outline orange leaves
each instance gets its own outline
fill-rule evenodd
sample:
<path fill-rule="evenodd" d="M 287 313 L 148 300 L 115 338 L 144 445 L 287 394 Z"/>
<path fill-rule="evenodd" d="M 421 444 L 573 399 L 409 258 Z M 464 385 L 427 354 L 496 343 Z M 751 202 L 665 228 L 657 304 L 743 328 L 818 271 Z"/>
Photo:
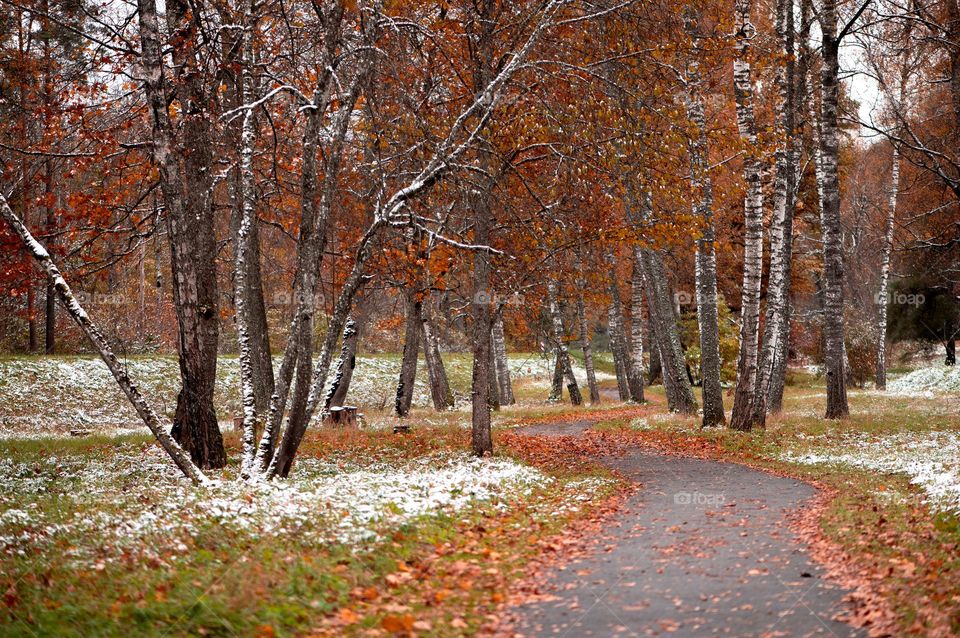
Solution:
<path fill-rule="evenodd" d="M 409 633 L 413 631 L 414 625 L 414 620 L 413 616 L 409 614 L 403 615 L 386 615 L 381 622 L 381 626 L 386 630 L 392 633 Z"/>

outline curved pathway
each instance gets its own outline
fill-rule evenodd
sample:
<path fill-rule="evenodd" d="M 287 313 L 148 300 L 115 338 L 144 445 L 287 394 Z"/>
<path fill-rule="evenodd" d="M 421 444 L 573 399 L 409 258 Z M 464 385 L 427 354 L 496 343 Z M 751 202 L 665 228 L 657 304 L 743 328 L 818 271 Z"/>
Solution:
<path fill-rule="evenodd" d="M 632 636 L 730 636 L 738 637 L 863 636 L 867 634 L 833 618 L 843 610 L 843 590 L 829 584 L 788 530 L 784 512 L 802 507 L 816 490 L 807 484 L 733 464 L 668 456 L 637 450 L 624 457 L 603 460 L 606 464 L 643 485 L 615 518 L 593 552 L 553 573 L 545 599 L 512 608 L 513 630 L 523 636 L 577 637 Z M 578 434 L 590 426 L 590 421 L 552 425 L 538 423 L 519 432 L 532 435 Z"/>

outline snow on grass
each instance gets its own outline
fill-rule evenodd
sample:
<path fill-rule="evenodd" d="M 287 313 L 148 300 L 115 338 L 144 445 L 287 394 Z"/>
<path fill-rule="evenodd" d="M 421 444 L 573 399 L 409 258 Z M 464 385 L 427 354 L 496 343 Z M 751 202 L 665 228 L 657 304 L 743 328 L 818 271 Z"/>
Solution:
<path fill-rule="evenodd" d="M 913 396 L 932 396 L 936 394 L 960 394 L 960 366 L 941 366 L 920 368 L 891 381 L 887 385 L 887 392 L 894 394 Z"/>
<path fill-rule="evenodd" d="M 155 445 L 146 445 L 137 450 L 130 447 L 98 457 L 76 455 L 52 456 L 32 462 L 0 461 L 0 479 L 9 491 L 0 497 L 0 552 L 26 555 L 59 540 L 75 544 L 70 556 L 86 565 L 128 557 L 168 560 L 187 551 L 202 532 L 213 530 L 215 534 L 242 534 L 253 538 L 295 536 L 310 542 L 374 543 L 382 533 L 424 515 L 455 512 L 476 504 L 503 508 L 554 480 L 535 469 L 503 458 L 479 459 L 463 454 L 425 457 L 402 465 L 343 467 L 334 462 L 305 458 L 298 460 L 290 480 L 250 484 L 226 480 L 206 489 L 193 487 L 180 476 Z"/>
<path fill-rule="evenodd" d="M 877 437 L 864 434 L 853 434 L 845 436 L 839 445 L 814 452 L 784 454 L 781 458 L 786 461 L 803 464 L 840 464 L 887 474 L 894 473 L 904 474 L 910 478 L 911 483 L 920 487 L 933 507 L 960 515 L 960 432 L 948 431 L 907 432 Z"/>
<path fill-rule="evenodd" d="M 87 357 L 26 357 L 0 359 L 0 438 L 32 438 L 67 435 L 71 429 L 90 430 L 99 434 L 148 433 L 102 361 Z M 367 409 L 393 405 L 400 366 L 399 357 L 388 355 L 359 356 L 347 402 Z M 178 363 L 174 357 L 132 357 L 126 361 L 132 377 L 163 418 L 173 419 L 179 385 Z M 221 420 L 228 421 L 234 414 L 240 414 L 238 360 L 234 357 L 219 357 L 214 401 Z M 516 379 L 528 376 L 550 378 L 553 363 L 535 356 L 519 355 L 511 360 L 511 369 Z M 457 380 L 470 383 L 470 356 L 446 355 L 446 368 L 459 403 L 467 403 L 466 386 L 457 388 Z M 414 404 L 420 406 L 431 405 L 425 366 L 421 360 L 414 389 Z M 280 358 L 276 357 L 275 366 L 279 367 Z"/>
<path fill-rule="evenodd" d="M 554 372 L 555 360 L 552 356 L 544 358 L 534 354 L 522 358 L 518 357 L 509 359 L 509 365 L 512 376 L 516 378 L 525 378 L 537 381 L 551 382 Z M 586 385 L 587 379 L 585 369 L 572 359 L 572 366 L 575 377 L 580 385 Z M 615 376 L 599 370 L 595 370 L 597 382 L 615 379 Z"/>

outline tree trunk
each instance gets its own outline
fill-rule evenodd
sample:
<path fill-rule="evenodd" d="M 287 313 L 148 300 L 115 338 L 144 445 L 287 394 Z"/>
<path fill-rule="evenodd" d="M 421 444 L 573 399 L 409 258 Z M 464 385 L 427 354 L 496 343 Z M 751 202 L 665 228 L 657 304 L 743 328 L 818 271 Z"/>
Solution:
<path fill-rule="evenodd" d="M 334 371 L 334 376 L 325 400 L 324 412 L 328 412 L 331 407 L 343 407 L 352 380 L 353 372 L 356 366 L 356 355 L 360 331 L 353 318 L 348 316 L 344 329 L 340 356 Z"/>
<path fill-rule="evenodd" d="M 825 335 L 825 364 L 827 387 L 827 403 L 825 418 L 837 419 L 849 416 L 844 361 L 844 328 L 843 324 L 844 292 L 843 287 L 844 269 L 840 207 L 840 189 L 838 168 L 839 150 L 838 104 L 839 100 L 839 72 L 836 0 L 825 0 L 820 15 L 821 30 L 823 34 L 823 67 L 821 73 L 821 129 L 820 150 L 823 179 L 823 189 L 821 203 L 821 217 L 825 279 L 824 331 Z"/>
<path fill-rule="evenodd" d="M 558 402 L 562 400 L 564 371 L 563 364 L 558 350 L 554 347 L 554 359 L 555 363 L 551 386 L 551 390 L 548 398 L 548 402 Z"/>
<path fill-rule="evenodd" d="M 261 471 L 276 472 L 278 451 L 276 447 L 295 374 L 296 378 L 290 418 L 299 424 L 303 422 L 312 375 L 313 327 L 316 288 L 325 242 L 330 195 L 336 187 L 343 142 L 349 122 L 346 109 L 351 111 L 361 79 L 355 79 L 345 103 L 334 116 L 332 126 L 334 136 L 324 173 L 324 189 L 320 189 L 318 182 L 318 156 L 320 135 L 324 132 L 324 117 L 329 105 L 332 86 L 332 69 L 342 25 L 343 5 L 334 5 L 323 17 L 327 25 L 322 72 L 318 77 L 314 89 L 311 108 L 306 111 L 306 120 L 301 147 L 300 203 L 301 213 L 292 299 L 295 308 L 290 327 L 288 340 L 271 398 L 269 414 L 257 454 L 257 461 Z M 284 450 L 281 466 L 288 467 L 292 460 L 291 449 Z M 289 421 L 285 433 L 297 438 Z M 293 446 L 293 440 L 287 436 L 286 445 Z"/>
<path fill-rule="evenodd" d="M 615 374 L 617 382 L 619 400 L 625 402 L 630 401 L 630 392 L 623 347 L 622 344 L 622 329 L 619 323 L 620 319 L 612 302 L 608 309 L 608 326 L 609 344 L 614 364 Z"/>
<path fill-rule="evenodd" d="M 732 429 L 747 431 L 751 429 L 757 375 L 761 277 L 763 264 L 763 197 L 753 98 L 752 73 L 750 59 L 752 38 L 755 34 L 755 28 L 750 19 L 752 0 L 735 0 L 735 21 L 737 52 L 733 65 L 738 131 L 747 148 L 743 161 L 744 179 L 747 191 L 744 203 L 744 267 L 742 291 L 740 339 L 736 387 L 730 425 Z"/>
<path fill-rule="evenodd" d="M 195 58 L 196 33 L 186 16 L 188 9 L 181 0 L 167 2 L 167 15 L 171 30 L 183 34 L 173 52 L 174 63 L 178 71 L 179 98 L 183 115 L 182 143 L 177 145 L 174 127 L 170 121 L 155 0 L 138 0 L 143 68 L 147 96 L 153 122 L 153 156 L 159 169 L 161 188 L 164 196 L 171 249 L 171 262 L 174 299 L 179 329 L 178 347 L 182 387 L 178 396 L 175 420 L 171 434 L 190 453 L 194 463 L 203 468 L 223 467 L 227 461 L 213 405 L 219 325 L 216 272 L 216 240 L 213 228 L 211 150 L 204 96 Z"/>
<path fill-rule="evenodd" d="M 876 364 L 875 385 L 877 390 L 886 390 L 887 349 L 886 344 L 888 291 L 892 248 L 893 244 L 900 175 L 900 158 L 899 147 L 893 145 L 891 178 L 888 209 L 881 253 L 881 265 L 879 289 L 876 300 L 878 311 L 876 343 Z"/>
<path fill-rule="evenodd" d="M 567 345 L 565 339 L 565 333 L 558 299 L 557 284 L 552 279 L 548 284 L 548 298 L 552 327 L 552 332 L 558 365 L 567 383 L 567 387 L 570 395 L 571 404 L 575 406 L 581 405 L 583 401 L 579 389 L 577 381 L 574 375 Z"/>
<path fill-rule="evenodd" d="M 584 278 L 582 259 L 578 250 L 576 254 L 575 268 L 577 275 L 577 317 L 580 343 L 584 356 L 584 362 L 591 405 L 599 404 L 601 400 L 597 383 L 594 365 L 590 331 L 587 322 L 584 297 L 586 282 Z"/>
<path fill-rule="evenodd" d="M 0 216 L 4 219 L 45 272 L 67 312 L 97 351 L 134 408 L 164 450 L 183 473 L 195 484 L 206 484 L 210 482 L 187 454 L 166 431 L 156 413 L 129 376 L 126 368 L 114 354 L 107 339 L 81 306 L 45 248 L 38 243 L 22 222 L 10 208 L 4 196 L 0 192 Z"/>
<path fill-rule="evenodd" d="M 952 366 L 956 365 L 956 340 L 953 338 L 949 338 L 945 345 L 946 354 L 945 361 L 945 366 Z"/>
<path fill-rule="evenodd" d="M 491 431 L 490 398 L 491 329 L 492 325 L 489 291 L 490 275 L 489 254 L 481 249 L 474 252 L 473 275 L 473 362 L 471 386 L 472 414 L 472 431 L 471 436 L 473 453 L 480 457 L 492 454 L 493 450 Z M 488 245 L 490 239 L 491 215 L 489 198 L 491 194 L 486 193 L 474 193 L 474 243 L 478 245 Z"/>
<path fill-rule="evenodd" d="M 643 285 L 643 276 L 640 249 L 636 247 L 633 251 L 633 258 L 631 280 L 631 313 L 630 352 L 631 368 L 636 379 L 636 386 L 631 392 L 638 403 L 645 403 L 643 389 L 645 378 L 645 368 L 643 356 L 644 350 Z"/>
<path fill-rule="evenodd" d="M 421 302 L 417 300 L 415 291 L 407 291 L 405 295 L 406 317 L 404 342 L 399 382 L 397 388 L 395 404 L 395 414 L 400 417 L 408 416 L 411 407 L 414 388 L 416 379 L 417 363 L 419 352 L 421 325 Z"/>
<path fill-rule="evenodd" d="M 752 416 L 751 427 L 764 427 L 769 404 L 772 398 L 778 410 L 781 406 L 785 371 L 785 361 L 788 348 L 789 332 L 791 271 L 792 267 L 792 241 L 798 156 L 796 145 L 795 122 L 796 118 L 794 46 L 793 0 L 777 0 L 776 28 L 780 41 L 783 61 L 777 68 L 776 80 L 779 96 L 777 103 L 778 145 L 775 154 L 775 168 L 776 174 L 770 235 L 770 269 L 764 330 Z"/>
<path fill-rule="evenodd" d="M 28 282 L 27 289 L 27 311 L 28 333 L 28 348 L 31 353 L 38 351 L 38 337 L 35 294 L 34 286 Z"/>
<path fill-rule="evenodd" d="M 514 405 L 516 402 L 513 392 L 505 339 L 502 315 L 499 311 L 495 316 L 492 335 L 492 341 L 495 357 L 497 372 L 498 386 L 500 401 L 501 405 Z"/>
<path fill-rule="evenodd" d="M 254 367 L 254 341 L 256 337 L 251 334 L 253 309 L 249 302 L 248 262 L 253 256 L 253 229 L 256 225 L 256 185 L 253 164 L 256 141 L 255 111 L 248 109 L 243 116 L 239 153 L 240 157 L 240 193 L 241 213 L 236 238 L 233 279 L 243 412 L 241 477 L 247 479 L 258 473 L 259 469 L 255 464 L 256 447 L 257 413 Z M 241 61 L 242 84 L 241 99 L 254 99 L 253 58 L 253 38 L 256 31 L 256 23 L 252 15 L 252 0 L 244 0 L 243 7 L 245 29 Z"/>
<path fill-rule="evenodd" d="M 634 370 L 626 328 L 619 288 L 615 280 L 611 280 L 609 290 L 611 298 L 610 312 L 612 333 L 611 338 L 611 348 L 614 354 L 615 366 L 623 377 L 622 384 L 626 391 L 625 395 L 621 394 L 621 400 L 643 402 L 643 383 L 638 371 Z M 621 381 L 618 376 L 618 391 L 621 386 Z"/>
<path fill-rule="evenodd" d="M 272 356 L 263 287 L 261 264 L 261 250 L 259 226 L 259 219 L 256 215 L 250 228 L 249 247 L 249 258 L 246 263 L 247 271 L 245 279 L 246 304 L 249 312 L 251 359 L 255 397 L 258 418 L 264 419 L 269 411 L 270 401 L 274 391 L 275 383 Z"/>
<path fill-rule="evenodd" d="M 427 367 L 432 400 L 436 410 L 441 411 L 450 409 L 454 407 L 454 399 L 439 348 L 438 338 L 435 331 L 431 306 L 428 299 L 421 307 L 421 337 L 423 344 L 425 362 Z"/>
<path fill-rule="evenodd" d="M 668 408 L 672 412 L 687 414 L 696 414 L 698 408 L 688 376 L 685 359 L 670 297 L 668 284 L 661 257 L 653 249 L 642 249 L 644 280 L 648 303 L 648 308 L 657 341 Z"/>
<path fill-rule="evenodd" d="M 662 368 L 659 350 L 659 345 L 657 341 L 654 324 L 652 320 L 652 316 L 648 316 L 648 350 L 650 354 L 650 364 L 648 374 L 648 385 L 652 385 L 661 380 L 662 374 Z M 641 274 L 642 272 L 642 260 L 641 262 Z"/>
<path fill-rule="evenodd" d="M 697 311 L 701 357 L 701 370 L 703 410 L 701 427 L 711 427 L 725 424 L 725 418 L 720 376 L 721 370 L 717 300 L 717 282 L 712 182 L 709 172 L 709 152 L 704 107 L 701 92 L 701 81 L 698 58 L 703 54 L 698 39 L 694 34 L 695 47 L 687 64 L 686 78 L 687 84 L 686 107 L 687 116 L 694 127 L 695 133 L 688 142 L 691 189 L 694 198 L 692 212 L 702 223 L 701 236 L 697 241 L 695 268 Z M 700 20 L 699 13 L 687 13 L 686 29 L 693 35 Z"/>
<path fill-rule="evenodd" d="M 385 222 L 381 218 L 370 225 L 361 240 L 354 261 L 354 265 L 343 286 L 335 304 L 316 366 L 312 371 L 309 391 L 302 409 L 298 409 L 295 401 L 288 417 L 287 422 L 267 468 L 267 478 L 284 477 L 288 475 L 300 444 L 318 405 L 323 397 L 334 348 L 344 329 L 354 298 L 366 280 L 365 273 L 366 264 L 372 253 L 375 240 L 379 237 L 379 233 Z M 263 451 L 265 446 L 261 445 L 258 455 Z"/>
<path fill-rule="evenodd" d="M 495 350 L 491 335 L 490 361 L 489 368 L 489 400 L 491 409 L 495 411 L 499 411 L 501 407 L 498 383 L 498 374 Z"/>

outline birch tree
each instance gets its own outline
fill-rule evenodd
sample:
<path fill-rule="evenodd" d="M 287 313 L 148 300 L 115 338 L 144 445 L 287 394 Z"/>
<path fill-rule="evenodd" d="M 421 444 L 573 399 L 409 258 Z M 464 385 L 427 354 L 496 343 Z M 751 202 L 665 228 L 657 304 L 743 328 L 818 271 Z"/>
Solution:
<path fill-rule="evenodd" d="M 178 397 L 173 435 L 190 453 L 195 462 L 204 468 L 222 467 L 227 461 L 213 403 L 219 323 L 215 258 L 216 248 L 213 221 L 209 117 L 206 111 L 207 100 L 196 54 L 198 43 L 195 23 L 188 18 L 189 9 L 182 0 L 172 0 L 166 5 L 169 30 L 178 34 L 172 51 L 179 89 L 176 93 L 185 120 L 179 131 L 171 120 L 168 104 L 172 92 L 165 77 L 160 31 L 155 0 L 137 0 L 141 42 L 141 63 L 148 106 L 151 114 L 153 159 L 158 168 L 166 211 L 171 250 L 172 282 L 179 329 L 178 349 L 182 386 Z"/>
<path fill-rule="evenodd" d="M 827 402 L 825 417 L 829 419 L 840 419 L 849 415 L 846 386 L 844 331 L 843 319 L 844 301 L 844 264 L 840 213 L 839 150 L 839 45 L 868 4 L 869 0 L 860 7 L 846 25 L 838 31 L 838 10 L 836 0 L 824 0 L 819 15 L 822 38 L 822 54 L 823 60 L 820 82 L 821 99 L 819 152 L 823 184 L 821 196 L 821 224 L 823 237 L 825 370 L 827 386 Z"/>
<path fill-rule="evenodd" d="M 766 311 L 754 401 L 751 427 L 764 427 L 772 384 L 783 388 L 783 380 L 776 377 L 785 372 L 785 367 L 779 364 L 787 358 L 790 312 L 790 290 L 793 244 L 792 240 L 798 157 L 796 138 L 796 109 L 795 90 L 796 84 L 794 6 L 793 0 L 778 0 L 776 10 L 776 27 L 781 59 L 778 63 L 775 80 L 778 94 L 776 105 L 777 143 L 775 154 L 775 178 L 772 216 L 770 226 L 770 271 L 767 290 Z"/>
<path fill-rule="evenodd" d="M 701 427 L 709 427 L 726 424 L 720 378 L 721 367 L 717 302 L 717 275 L 712 183 L 708 163 L 709 152 L 699 64 L 699 58 L 703 53 L 696 30 L 701 18 L 696 10 L 688 8 L 684 17 L 685 29 L 694 43 L 687 63 L 684 81 L 686 85 L 685 105 L 687 116 L 693 129 L 688 142 L 691 190 L 693 198 L 693 213 L 701 222 L 701 237 L 697 240 L 696 264 L 697 316 L 700 342 L 703 412 Z"/>
<path fill-rule="evenodd" d="M 36 262 L 40 265 L 69 316 L 75 322 L 107 366 L 115 380 L 145 424 L 174 463 L 196 485 L 206 485 L 210 482 L 185 451 L 167 432 L 156 413 L 129 375 L 124 365 L 120 362 L 103 333 L 81 306 L 73 292 L 46 250 L 34 237 L 10 207 L 5 196 L 0 191 L 0 214 Z"/>
<path fill-rule="evenodd" d="M 738 130 L 746 148 L 743 160 L 743 175 L 746 188 L 744 203 L 744 266 L 741 300 L 740 348 L 738 358 L 737 379 L 730 425 L 732 429 L 751 430 L 757 373 L 761 278 L 763 261 L 763 198 L 761 172 L 753 98 L 753 85 L 751 61 L 752 41 L 757 31 L 751 20 L 752 0 L 736 0 L 734 7 L 734 23 L 736 42 L 736 53 L 733 65 L 734 88 Z"/>

